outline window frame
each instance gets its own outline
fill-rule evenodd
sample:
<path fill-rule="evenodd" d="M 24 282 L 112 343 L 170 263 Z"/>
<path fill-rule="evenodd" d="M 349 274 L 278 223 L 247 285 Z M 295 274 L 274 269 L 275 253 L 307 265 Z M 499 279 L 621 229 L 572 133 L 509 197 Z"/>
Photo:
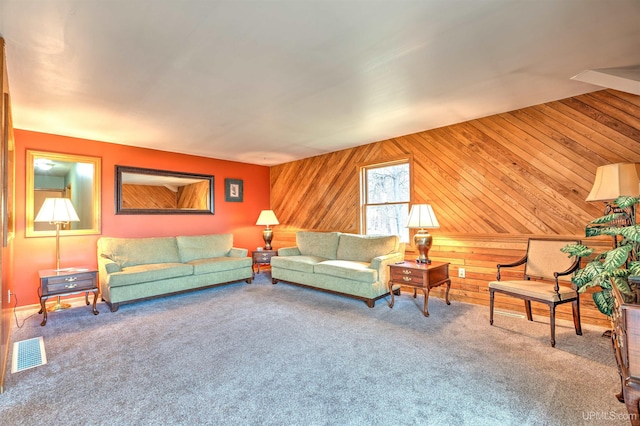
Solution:
<path fill-rule="evenodd" d="M 366 211 L 368 206 L 401 205 L 406 203 L 408 212 L 413 202 L 413 156 L 404 156 L 397 158 L 380 162 L 381 161 L 360 164 L 358 166 L 360 185 L 359 189 L 360 193 L 360 201 L 359 230 L 361 235 L 367 235 L 367 231 L 366 227 L 367 221 Z M 407 164 L 409 168 L 409 197 L 408 201 L 398 202 L 376 203 L 368 203 L 368 190 L 367 173 L 369 170 L 399 165 L 401 164 Z M 409 241 L 401 241 L 406 243 L 410 243 L 411 237 L 410 232 L 408 237 Z"/>

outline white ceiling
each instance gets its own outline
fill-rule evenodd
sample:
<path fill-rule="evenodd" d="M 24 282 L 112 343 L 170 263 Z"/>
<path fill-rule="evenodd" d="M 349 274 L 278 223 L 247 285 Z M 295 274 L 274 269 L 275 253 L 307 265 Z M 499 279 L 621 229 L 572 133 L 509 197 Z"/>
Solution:
<path fill-rule="evenodd" d="M 16 128 L 257 164 L 272 165 L 399 136 L 593 91 L 602 88 L 570 79 L 586 69 L 629 67 L 640 63 L 640 0 L 264 0 L 260 1 L 98 0 L 0 0 L 0 34 L 6 41 L 14 124 Z"/>

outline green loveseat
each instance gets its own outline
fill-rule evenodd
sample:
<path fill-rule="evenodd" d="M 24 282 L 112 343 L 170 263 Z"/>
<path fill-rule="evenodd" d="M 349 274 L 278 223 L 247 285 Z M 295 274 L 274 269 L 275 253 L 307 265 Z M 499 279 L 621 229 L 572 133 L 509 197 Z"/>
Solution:
<path fill-rule="evenodd" d="M 233 247 L 233 234 L 213 234 L 213 235 L 143 238 L 123 238 L 101 237 L 97 243 L 97 252 L 101 297 L 109 306 L 112 312 L 117 311 L 120 305 L 154 297 L 244 280 L 250 284 L 252 280 L 252 259 L 247 256 L 248 250 Z"/>
<path fill-rule="evenodd" d="M 398 236 L 370 236 L 333 232 L 322 232 L 300 231 L 296 234 L 296 246 L 278 249 L 278 256 L 271 257 L 271 271 L 273 284 L 282 281 L 313 288 L 362 300 L 370 307 L 374 307 L 376 300 L 389 294 L 387 285 L 389 278 L 389 265 L 404 261 L 404 243 L 400 243 Z"/>

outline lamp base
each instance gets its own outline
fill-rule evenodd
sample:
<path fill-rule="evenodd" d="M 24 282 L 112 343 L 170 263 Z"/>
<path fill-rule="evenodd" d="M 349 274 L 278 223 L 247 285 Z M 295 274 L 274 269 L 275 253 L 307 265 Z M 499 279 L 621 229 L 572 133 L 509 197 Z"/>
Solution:
<path fill-rule="evenodd" d="M 429 251 L 432 245 L 432 236 L 424 229 L 420 229 L 414 236 L 414 243 L 418 250 L 419 256 L 416 261 L 417 263 L 426 264 L 432 263 L 428 256 Z"/>
<path fill-rule="evenodd" d="M 61 303 L 60 298 L 61 297 L 57 297 L 57 301 L 55 305 L 50 305 L 52 306 L 47 307 L 47 312 L 54 312 L 63 310 L 71 308 L 71 305 L 68 303 Z"/>
<path fill-rule="evenodd" d="M 264 249 L 267 250 L 271 250 L 272 248 L 271 243 L 273 236 L 273 231 L 272 229 L 267 227 L 263 232 L 263 239 L 265 243 Z"/>

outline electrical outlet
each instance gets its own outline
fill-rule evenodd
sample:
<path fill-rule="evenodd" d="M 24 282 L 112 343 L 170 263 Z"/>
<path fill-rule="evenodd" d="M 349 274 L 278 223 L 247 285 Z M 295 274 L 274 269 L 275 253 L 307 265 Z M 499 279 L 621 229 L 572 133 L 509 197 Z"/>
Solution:
<path fill-rule="evenodd" d="M 465 268 L 459 268 L 458 271 L 458 277 L 463 278 L 467 277 L 466 276 L 466 272 Z"/>

